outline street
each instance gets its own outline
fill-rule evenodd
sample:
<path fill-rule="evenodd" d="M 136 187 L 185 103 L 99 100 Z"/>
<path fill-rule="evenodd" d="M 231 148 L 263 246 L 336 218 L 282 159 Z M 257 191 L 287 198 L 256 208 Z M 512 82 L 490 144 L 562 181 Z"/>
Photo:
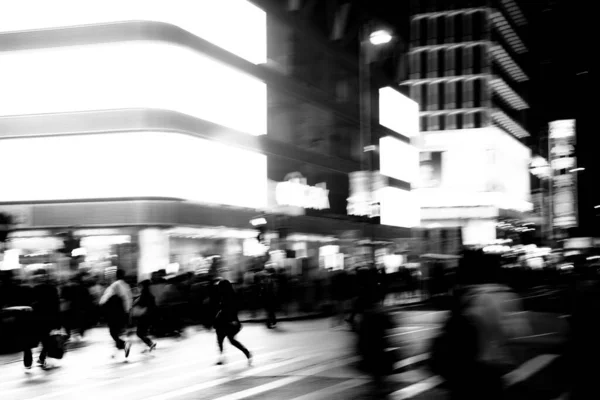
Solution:
<path fill-rule="evenodd" d="M 237 338 L 254 353 L 254 366 L 248 367 L 243 354 L 226 342 L 227 365 L 216 367 L 217 349 L 214 333 L 190 327 L 183 339 L 161 339 L 155 353 L 141 354 L 144 347 L 136 338 L 129 359 L 125 360 L 122 353 L 112 359 L 113 349 L 107 329 L 96 328 L 87 335 L 84 343 L 68 352 L 57 368 L 47 371 L 36 368 L 29 374 L 24 374 L 19 354 L 0 358 L 0 392 L 3 399 L 20 400 L 80 399 L 82 395 L 89 399 L 150 399 L 154 400 L 187 399 L 338 399 L 369 399 L 373 390 L 370 380 L 357 369 L 354 351 L 354 334 L 344 326 L 332 327 L 329 319 L 281 323 L 277 330 L 269 330 L 260 324 L 246 324 Z M 429 372 L 427 366 L 429 342 L 437 333 L 446 313 L 431 311 L 394 311 L 393 316 L 397 327 L 389 333 L 391 342 L 402 355 L 386 391 L 391 399 L 446 399 L 443 380 Z M 513 345 L 521 366 L 506 377 L 510 398 L 554 399 L 562 395 L 558 347 L 564 338 L 564 324 L 557 314 L 530 313 L 534 334 Z"/>

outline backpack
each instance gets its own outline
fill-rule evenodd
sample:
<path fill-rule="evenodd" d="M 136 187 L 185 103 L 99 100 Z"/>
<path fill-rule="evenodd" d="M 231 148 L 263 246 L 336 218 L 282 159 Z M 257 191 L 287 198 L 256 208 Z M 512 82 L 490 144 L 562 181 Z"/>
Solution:
<path fill-rule="evenodd" d="M 437 374 L 449 381 L 453 380 L 458 377 L 458 374 L 463 374 L 471 368 L 475 363 L 479 351 L 478 340 L 478 331 L 476 323 L 467 313 L 467 311 L 474 301 L 474 297 L 470 296 L 467 298 L 458 299 L 459 303 L 451 312 L 439 336 L 434 339 L 431 352 L 431 369 Z"/>

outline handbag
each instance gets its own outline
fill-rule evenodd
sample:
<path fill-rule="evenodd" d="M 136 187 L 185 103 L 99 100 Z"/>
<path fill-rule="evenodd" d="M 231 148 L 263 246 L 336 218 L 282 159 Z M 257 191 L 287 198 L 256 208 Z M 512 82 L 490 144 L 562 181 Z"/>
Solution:
<path fill-rule="evenodd" d="M 148 308 L 147 307 L 143 307 L 136 305 L 131 310 L 131 316 L 135 318 L 139 318 L 147 314 L 148 310 Z"/>
<path fill-rule="evenodd" d="M 63 329 L 59 329 L 57 330 L 52 330 L 49 335 L 50 337 L 48 342 L 49 346 L 47 350 L 48 357 L 55 359 L 62 359 L 64 355 L 65 351 L 65 345 L 68 337 Z"/>

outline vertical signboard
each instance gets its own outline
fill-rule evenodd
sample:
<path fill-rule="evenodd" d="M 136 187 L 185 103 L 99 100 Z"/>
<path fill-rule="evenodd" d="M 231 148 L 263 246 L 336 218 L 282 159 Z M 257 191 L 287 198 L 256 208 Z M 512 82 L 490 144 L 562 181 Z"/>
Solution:
<path fill-rule="evenodd" d="M 575 147 L 576 142 L 575 131 L 575 120 L 560 120 L 549 123 L 549 149 L 553 178 L 553 199 L 552 222 L 554 228 L 565 229 L 572 228 L 578 226 L 577 205 L 577 178 L 576 173 L 572 170 L 576 168 Z"/>

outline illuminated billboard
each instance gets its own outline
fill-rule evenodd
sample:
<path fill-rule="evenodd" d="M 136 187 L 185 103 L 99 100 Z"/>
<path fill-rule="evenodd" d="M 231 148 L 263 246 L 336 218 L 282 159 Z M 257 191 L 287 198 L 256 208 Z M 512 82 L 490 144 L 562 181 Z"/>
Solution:
<path fill-rule="evenodd" d="M 418 103 L 405 96 L 398 91 L 390 87 L 384 87 L 379 90 L 379 123 L 383 126 L 410 138 L 419 136 L 419 108 Z"/>
<path fill-rule="evenodd" d="M 380 212 L 381 224 L 399 227 L 410 228 L 416 227 L 420 225 L 420 207 L 418 199 L 414 193 L 410 191 L 392 187 L 385 187 L 377 191 L 376 197 L 380 204 Z"/>
<path fill-rule="evenodd" d="M 572 170 L 576 168 L 577 164 L 575 154 L 576 137 L 575 128 L 575 120 L 557 120 L 549 123 L 549 144 L 550 164 L 552 168 L 553 180 L 553 226 L 564 229 L 578 226 L 577 199 L 577 176 Z"/>
<path fill-rule="evenodd" d="M 162 42 L 133 41 L 126 42 L 8 52 L 0 52 L 0 85 L 2 92 L 0 99 L 0 116 L 36 114 L 135 108 L 165 109 L 182 113 L 254 135 L 266 134 L 267 104 L 265 83 L 187 48 Z"/>
<path fill-rule="evenodd" d="M 418 179 L 419 157 L 419 151 L 413 146 L 391 136 L 387 136 L 380 139 L 379 149 L 380 153 L 380 174 L 410 183 L 414 182 Z"/>
<path fill-rule="evenodd" d="M 258 64 L 266 62 L 267 56 L 266 23 L 266 13 L 248 1 L 242 0 L 65 0 L 0 0 L 0 33 L 11 32 L 130 21 L 151 21 L 167 23 L 181 28 L 251 62 Z"/>
<path fill-rule="evenodd" d="M 1 155 L 0 160 L 0 170 L 4 171 L 0 196 L 0 202 L 157 197 L 177 198 L 196 202 L 254 208 L 263 208 L 266 204 L 267 180 L 267 156 L 188 135 L 169 132 L 143 131 L 130 132 L 6 139 L 0 140 Z"/>

